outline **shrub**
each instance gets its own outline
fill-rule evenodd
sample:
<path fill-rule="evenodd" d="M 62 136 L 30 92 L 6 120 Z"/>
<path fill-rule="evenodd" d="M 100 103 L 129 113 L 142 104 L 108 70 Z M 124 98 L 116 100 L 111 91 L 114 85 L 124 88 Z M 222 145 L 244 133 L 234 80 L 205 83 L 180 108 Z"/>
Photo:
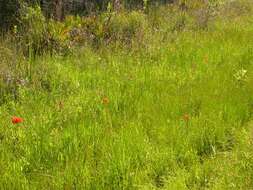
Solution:
<path fill-rule="evenodd" d="M 40 7 L 38 5 L 31 7 L 26 5 L 28 4 L 24 4 L 20 10 L 20 22 L 16 36 L 20 49 L 22 49 L 24 54 L 29 57 L 33 56 L 40 55 L 47 53 L 53 54 L 54 53 L 65 53 L 69 50 L 68 45 L 69 47 L 68 40 L 68 32 L 65 32 L 65 25 L 53 20 L 48 20 L 44 17 Z"/>
<path fill-rule="evenodd" d="M 229 17 L 236 17 L 242 15 L 246 15 L 253 12 L 252 8 L 253 2 L 250 0 L 239 0 L 237 1 L 232 1 L 226 2 L 224 6 L 223 5 L 222 15 L 224 18 Z"/>
<path fill-rule="evenodd" d="M 44 49 L 45 48 L 41 45 L 44 43 L 46 34 L 46 22 L 44 17 L 39 6 L 33 7 L 29 7 L 25 5 L 24 4 L 20 12 L 21 14 L 20 22 L 19 37 L 21 43 L 21 47 L 26 49 L 27 53 L 30 51 L 34 51 L 35 52 L 31 52 L 35 54 Z"/>
<path fill-rule="evenodd" d="M 109 23 L 109 24 L 104 26 L 104 31 L 105 33 L 104 38 L 108 41 L 118 41 L 123 43 L 127 45 L 131 44 L 132 40 L 135 39 L 139 42 L 141 42 L 147 33 L 149 29 L 149 28 L 147 20 L 146 15 L 139 11 L 133 11 L 129 13 L 128 12 L 124 12 L 118 13 L 113 15 Z"/>
<path fill-rule="evenodd" d="M 151 9 L 148 14 L 148 19 L 154 32 L 160 32 L 164 37 L 165 38 L 171 33 L 177 32 L 185 30 L 192 21 L 191 22 L 191 18 L 188 12 L 181 10 L 179 6 L 177 5 L 170 5 L 168 6 L 163 6 Z"/>
<path fill-rule="evenodd" d="M 103 44 L 111 44 L 118 43 L 126 45 L 130 45 L 133 40 L 134 39 L 140 42 L 142 41 L 149 29 L 149 27 L 146 16 L 145 14 L 139 11 L 125 12 L 117 12 L 119 13 L 113 12 L 107 11 L 107 12 L 97 16 L 92 16 L 80 18 L 79 16 L 75 17 L 71 16 L 67 17 L 64 23 L 66 28 L 68 28 L 69 40 L 72 45 L 76 44 L 80 44 L 87 43 L 94 47 L 98 47 Z"/>

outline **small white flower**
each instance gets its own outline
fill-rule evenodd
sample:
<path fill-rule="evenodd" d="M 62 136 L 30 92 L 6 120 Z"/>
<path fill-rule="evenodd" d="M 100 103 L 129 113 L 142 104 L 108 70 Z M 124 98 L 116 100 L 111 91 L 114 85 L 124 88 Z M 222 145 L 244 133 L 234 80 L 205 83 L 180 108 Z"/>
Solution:
<path fill-rule="evenodd" d="M 243 69 L 242 69 L 238 71 L 234 74 L 234 76 L 238 81 L 242 81 L 245 80 L 247 72 L 247 70 Z"/>

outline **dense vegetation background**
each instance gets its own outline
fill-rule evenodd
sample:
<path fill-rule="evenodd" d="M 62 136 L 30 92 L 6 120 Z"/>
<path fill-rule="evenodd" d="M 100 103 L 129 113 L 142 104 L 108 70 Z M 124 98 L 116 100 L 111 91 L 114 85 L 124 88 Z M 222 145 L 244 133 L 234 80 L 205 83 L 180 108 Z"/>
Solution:
<path fill-rule="evenodd" d="M 167 2 L 157 1 L 122 1 L 118 7 L 115 2 L 97 1 L 82 1 L 87 4 L 78 4 L 78 9 L 65 7 L 64 3 L 57 8 L 58 3 L 45 5 L 45 1 L 10 1 L 0 0 L 1 35 L 0 44 L 0 189 L 99 189 L 103 190 L 136 189 L 150 190 L 199 189 L 223 190 L 228 189 L 253 189 L 252 114 L 253 112 L 253 22 L 253 4 L 252 0 L 216 1 L 197 0 Z"/>
<path fill-rule="evenodd" d="M 0 26 L 3 27 L 9 27 L 10 24 L 17 21 L 17 17 L 19 13 L 19 9 L 21 8 L 21 4 L 27 3 L 29 5 L 39 4 L 44 13 L 47 17 L 54 17 L 57 19 L 63 19 L 64 15 L 71 14 L 87 15 L 92 13 L 101 11 L 105 11 L 109 2 L 113 4 L 120 4 L 126 8 L 140 8 L 144 6 L 145 1 L 141 0 L 0 0 L 0 19 L 1 17 Z M 159 3 L 157 4 L 167 3 L 171 3 L 173 0 L 150 0 L 146 2 L 149 4 Z"/>

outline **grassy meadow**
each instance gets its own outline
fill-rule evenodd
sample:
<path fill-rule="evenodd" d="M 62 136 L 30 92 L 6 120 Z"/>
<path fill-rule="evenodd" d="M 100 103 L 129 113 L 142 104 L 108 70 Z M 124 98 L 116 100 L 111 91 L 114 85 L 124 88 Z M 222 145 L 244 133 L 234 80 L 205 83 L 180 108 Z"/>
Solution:
<path fill-rule="evenodd" d="M 197 15 L 205 13 L 198 11 L 174 13 L 171 6 L 160 7 L 155 11 L 135 11 L 119 13 L 111 18 L 112 25 L 110 31 L 114 37 L 101 36 L 103 32 L 96 31 L 97 39 L 83 40 L 82 34 L 77 34 L 74 38 L 78 43 L 64 49 L 69 52 L 51 53 L 44 53 L 37 56 L 28 47 L 28 53 L 24 50 L 23 41 L 15 44 L 12 36 L 3 36 L 0 42 L 0 95 L 0 189 L 12 190 L 19 189 L 60 189 L 69 190 L 73 189 L 116 190 L 160 190 L 208 189 L 212 190 L 239 189 L 248 190 L 253 189 L 253 148 L 252 144 L 253 126 L 252 120 L 253 106 L 253 6 L 251 1 L 239 1 L 234 4 L 220 4 L 215 15 L 204 21 Z M 76 25 L 80 27 L 80 18 L 71 17 L 71 23 L 55 23 L 57 29 Z M 16 124 L 12 123 L 12 116 L 22 117 L 23 122 Z M 85 23 L 91 23 L 88 17 Z M 97 20 L 104 20 L 103 16 Z"/>

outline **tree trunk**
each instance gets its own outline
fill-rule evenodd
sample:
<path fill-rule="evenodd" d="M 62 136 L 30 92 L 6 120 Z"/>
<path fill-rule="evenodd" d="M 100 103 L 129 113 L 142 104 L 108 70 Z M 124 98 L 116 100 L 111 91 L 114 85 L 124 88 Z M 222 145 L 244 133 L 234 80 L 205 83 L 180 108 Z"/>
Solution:
<path fill-rule="evenodd" d="M 63 20 L 64 18 L 64 4 L 63 0 L 54 0 L 54 18 L 59 21 Z"/>
<path fill-rule="evenodd" d="M 118 12 L 122 9 L 122 5 L 121 0 L 114 0 L 113 6 L 115 11 Z"/>

